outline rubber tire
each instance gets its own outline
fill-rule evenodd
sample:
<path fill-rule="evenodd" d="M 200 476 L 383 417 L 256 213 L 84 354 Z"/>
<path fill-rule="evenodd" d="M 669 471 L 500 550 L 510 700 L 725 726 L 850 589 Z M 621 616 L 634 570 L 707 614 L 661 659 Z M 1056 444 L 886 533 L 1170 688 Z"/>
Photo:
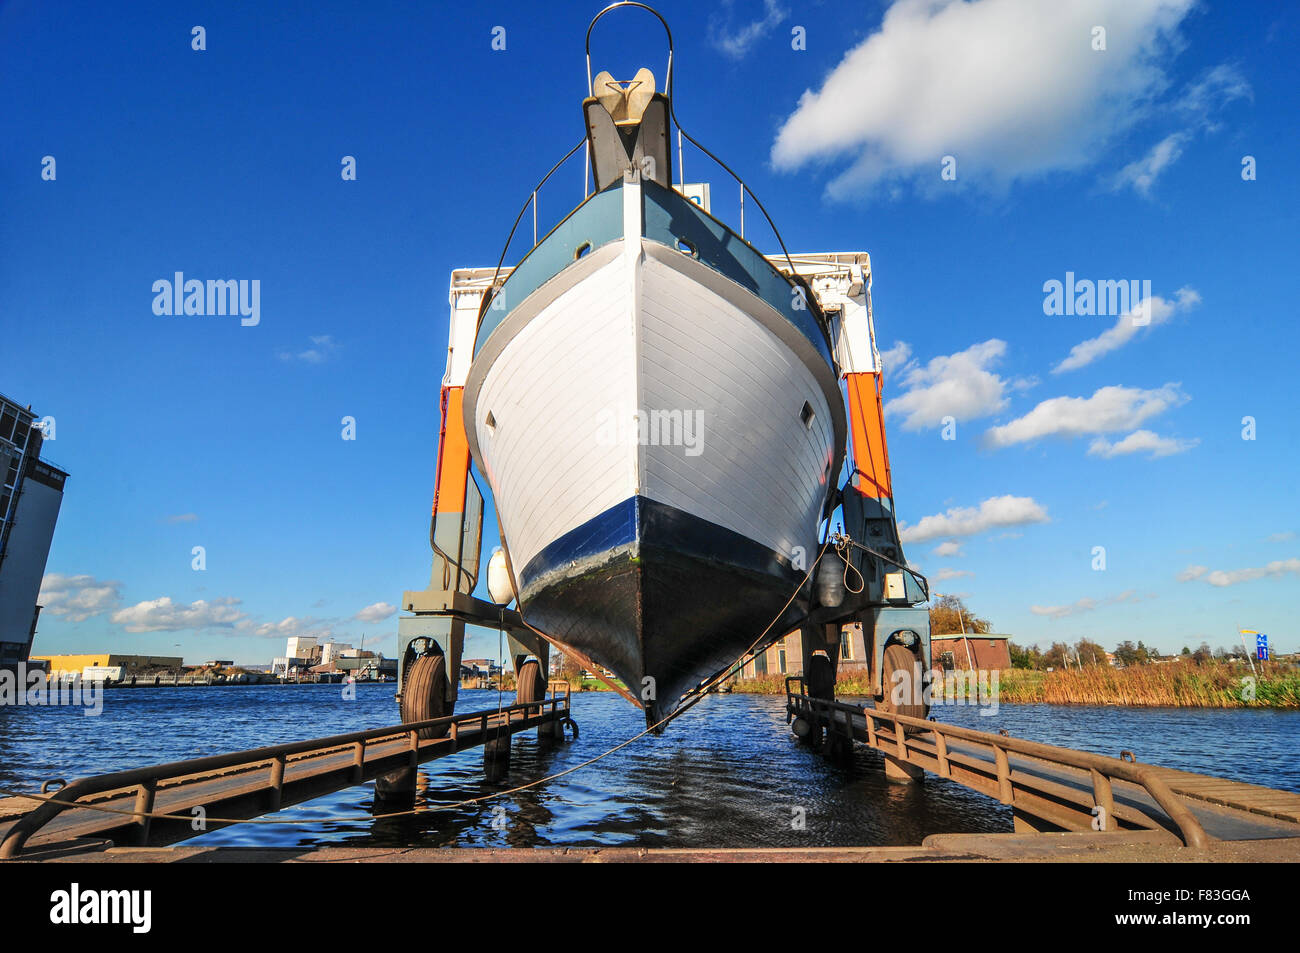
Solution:
<path fill-rule="evenodd" d="M 529 659 L 523 663 L 516 677 L 516 704 L 545 701 L 547 685 L 541 674 L 540 662 L 535 659 Z"/>
<path fill-rule="evenodd" d="M 882 663 L 882 688 L 884 695 L 875 699 L 875 709 L 895 714 L 922 719 L 928 715 L 928 705 L 921 703 L 914 703 L 895 705 L 890 696 L 894 686 L 893 673 L 900 670 L 914 672 L 918 661 L 916 655 L 901 644 L 894 643 L 886 647 Z"/>
<path fill-rule="evenodd" d="M 402 723 L 409 723 L 444 717 L 451 714 L 454 706 L 447 701 L 447 681 L 445 675 L 445 661 L 443 655 L 422 655 L 415 660 L 407 674 L 400 705 Z M 443 737 L 449 732 L 449 726 L 421 728 L 417 737 L 424 739 Z"/>
<path fill-rule="evenodd" d="M 823 700 L 833 700 L 835 687 L 835 670 L 829 658 L 823 655 L 811 655 L 809 662 L 808 671 L 803 675 L 809 696 Z"/>

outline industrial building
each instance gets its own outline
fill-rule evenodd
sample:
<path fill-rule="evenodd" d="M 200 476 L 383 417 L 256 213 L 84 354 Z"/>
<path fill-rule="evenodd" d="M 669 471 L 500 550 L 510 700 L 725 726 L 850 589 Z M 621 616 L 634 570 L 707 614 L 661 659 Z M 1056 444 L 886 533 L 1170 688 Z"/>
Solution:
<path fill-rule="evenodd" d="M 83 675 L 86 668 L 104 668 L 121 667 L 127 675 L 161 670 L 180 671 L 183 666 L 183 657 L 133 655 L 110 653 L 92 653 L 88 654 L 39 655 L 31 657 L 32 661 L 44 661 L 46 670 L 52 675 Z"/>
<path fill-rule="evenodd" d="M 0 668 L 13 667 L 28 660 L 40 610 L 37 602 L 68 473 L 39 458 L 45 435 L 31 410 L 0 394 Z"/>

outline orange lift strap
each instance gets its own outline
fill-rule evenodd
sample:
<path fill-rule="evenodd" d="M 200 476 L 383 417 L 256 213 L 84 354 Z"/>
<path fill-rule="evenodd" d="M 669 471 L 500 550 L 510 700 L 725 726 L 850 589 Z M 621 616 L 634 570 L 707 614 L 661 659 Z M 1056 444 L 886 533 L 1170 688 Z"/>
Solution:
<path fill-rule="evenodd" d="M 854 466 L 851 484 L 863 495 L 879 499 L 892 499 L 892 487 L 886 443 L 881 392 L 881 381 L 879 373 L 845 373 L 851 423 Z"/>

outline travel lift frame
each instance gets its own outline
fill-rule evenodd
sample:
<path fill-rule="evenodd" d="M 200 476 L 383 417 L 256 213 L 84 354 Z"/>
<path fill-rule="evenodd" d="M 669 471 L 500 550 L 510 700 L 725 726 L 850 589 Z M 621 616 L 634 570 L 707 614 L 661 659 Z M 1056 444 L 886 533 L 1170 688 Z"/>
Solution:
<path fill-rule="evenodd" d="M 930 598 L 924 579 L 907 567 L 897 529 L 883 419 L 880 358 L 875 339 L 870 296 L 870 259 L 866 253 L 831 253 L 768 259 L 794 283 L 796 295 L 810 289 L 828 321 L 840 374 L 846 389 L 851 431 L 851 479 L 827 505 L 827 517 L 842 509 L 844 531 L 835 535 L 805 594 L 811 611 L 800 627 L 805 686 L 814 697 L 833 699 L 843 626 L 861 622 L 877 707 L 922 717 L 929 711 L 917 693 L 897 701 L 892 690 L 901 670 L 910 674 L 930 670 L 929 610 L 917 606 Z M 425 590 L 403 592 L 402 609 L 414 614 L 398 619 L 398 699 L 404 723 L 452 714 L 456 700 L 466 624 L 498 628 L 506 633 L 520 702 L 540 699 L 546 692 L 551 644 L 637 705 L 639 701 L 623 687 L 605 678 L 602 667 L 570 647 L 552 642 L 526 624 L 518 611 L 474 597 L 481 559 L 484 500 L 470 472 L 471 461 L 461 408 L 483 299 L 494 279 L 505 280 L 511 269 L 475 268 L 454 270 L 449 294 L 451 309 L 447 363 L 441 389 L 441 422 L 430 538 L 433 556 L 430 584 Z M 377 781 L 377 798 L 408 801 L 414 795 L 415 773 L 412 768 Z M 899 780 L 915 779 L 910 766 L 886 763 L 888 773 Z M 812 726 L 797 720 L 794 729 L 806 742 L 819 743 Z M 518 591 L 505 540 L 501 540 L 512 592 Z M 919 694 L 921 679 L 900 679 Z"/>
<path fill-rule="evenodd" d="M 840 508 L 844 527 L 830 536 L 832 543 L 816 569 L 808 616 L 800 628 L 804 687 L 811 696 L 832 701 L 839 667 L 841 633 L 845 625 L 861 623 L 874 701 L 879 709 L 920 718 L 929 714 L 925 691 L 931 662 L 928 581 L 907 565 L 897 524 L 884 423 L 882 392 L 883 369 L 876 341 L 871 300 L 871 264 L 867 252 L 793 255 L 790 263 L 774 256 L 770 262 L 789 277 L 810 288 L 827 321 L 846 397 L 850 431 L 850 479 L 827 506 L 828 517 Z M 892 781 L 919 781 L 924 772 L 886 755 L 885 772 Z M 794 732 L 809 743 L 820 744 L 820 729 L 797 717 Z M 827 739 L 831 753 L 843 756 L 852 748 L 836 735 Z"/>

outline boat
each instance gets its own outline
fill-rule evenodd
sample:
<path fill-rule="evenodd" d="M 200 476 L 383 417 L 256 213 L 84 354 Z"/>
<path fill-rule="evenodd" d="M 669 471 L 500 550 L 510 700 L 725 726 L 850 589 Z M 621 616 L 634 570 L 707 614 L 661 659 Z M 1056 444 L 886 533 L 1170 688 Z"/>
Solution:
<path fill-rule="evenodd" d="M 490 485 L 525 620 L 611 670 L 646 701 L 647 718 L 654 723 L 688 689 L 737 658 L 766 626 L 794 624 L 801 610 L 781 611 L 803 581 L 799 556 L 814 551 L 839 467 L 846 429 L 829 332 L 811 294 L 733 230 L 673 186 L 671 65 L 662 89 L 647 68 L 621 83 L 604 71 L 589 79 L 589 95 L 582 104 L 595 189 L 483 299 L 473 360 L 463 394 L 464 423 L 471 453 Z"/>
<path fill-rule="evenodd" d="M 548 647 L 557 648 L 644 708 L 648 727 L 659 726 L 690 696 L 743 658 L 797 628 L 804 630 L 805 669 L 833 687 L 842 622 L 862 621 L 877 687 L 884 684 L 884 665 L 929 657 L 924 581 L 902 559 L 884 445 L 879 362 L 869 304 L 870 265 L 865 252 L 791 256 L 769 215 L 741 179 L 739 229 L 711 215 L 708 184 L 685 182 L 681 172 L 683 138 L 736 175 L 680 126 L 674 106 L 672 34 L 664 17 L 643 3 L 620 2 L 603 9 L 588 27 L 584 138 L 539 184 L 582 148 L 587 162 L 586 193 L 557 225 L 538 240 L 534 188 L 534 246 L 510 269 L 503 265 L 526 204 L 495 267 L 454 270 L 433 519 L 429 533 L 435 559 L 429 589 L 404 592 L 399 627 L 399 696 L 405 722 L 426 720 L 451 712 L 466 623 L 509 628 L 521 703 L 545 693 Z M 635 7 L 657 17 L 669 40 L 663 84 L 645 67 L 626 80 L 591 70 L 591 29 L 608 12 Z M 502 550 L 487 569 L 491 604 L 475 598 L 485 502 L 471 473 L 471 460 L 490 488 Z M 746 196 L 770 225 L 782 253 L 768 257 L 743 236 Z M 831 556 L 811 579 L 837 511 L 846 528 Z M 851 415 L 855 452 L 847 486 L 838 485 L 847 454 Z M 856 589 L 834 584 L 851 571 L 862 581 Z"/>

